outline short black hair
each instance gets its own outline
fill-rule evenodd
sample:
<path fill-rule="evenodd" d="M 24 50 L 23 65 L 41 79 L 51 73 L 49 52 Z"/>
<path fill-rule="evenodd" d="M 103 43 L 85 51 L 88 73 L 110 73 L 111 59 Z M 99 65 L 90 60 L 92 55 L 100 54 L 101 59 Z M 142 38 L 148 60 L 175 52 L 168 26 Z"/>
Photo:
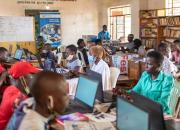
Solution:
<path fill-rule="evenodd" d="M 147 55 L 147 57 L 155 59 L 157 63 L 160 63 L 158 64 L 162 65 L 164 58 L 162 54 L 160 52 L 156 51 L 150 51 Z"/>
<path fill-rule="evenodd" d="M 107 29 L 107 25 L 103 25 L 103 29 L 105 26 Z"/>
<path fill-rule="evenodd" d="M 180 39 L 176 39 L 176 41 L 175 39 L 173 43 L 178 44 L 180 44 Z"/>
<path fill-rule="evenodd" d="M 3 47 L 0 47 L 0 53 L 3 53 L 9 51 L 5 48 Z"/>
<path fill-rule="evenodd" d="M 134 39 L 134 34 L 130 34 L 127 36 L 132 36 Z"/>
<path fill-rule="evenodd" d="M 142 41 L 139 39 L 134 39 L 134 43 L 137 48 L 135 49 L 137 49 L 142 45 Z"/>
<path fill-rule="evenodd" d="M 82 39 L 78 39 L 77 44 L 79 47 L 81 43 L 85 41 Z"/>
<path fill-rule="evenodd" d="M 170 48 L 170 45 L 166 43 L 162 42 L 161 42 L 158 47 L 158 49 L 162 48 L 160 49 L 165 49 Z"/>
<path fill-rule="evenodd" d="M 77 53 L 77 47 L 76 46 L 72 44 L 72 45 L 67 46 L 66 48 L 73 52 Z"/>
<path fill-rule="evenodd" d="M 100 39 L 96 39 L 95 44 L 98 45 L 102 44 L 102 40 Z"/>

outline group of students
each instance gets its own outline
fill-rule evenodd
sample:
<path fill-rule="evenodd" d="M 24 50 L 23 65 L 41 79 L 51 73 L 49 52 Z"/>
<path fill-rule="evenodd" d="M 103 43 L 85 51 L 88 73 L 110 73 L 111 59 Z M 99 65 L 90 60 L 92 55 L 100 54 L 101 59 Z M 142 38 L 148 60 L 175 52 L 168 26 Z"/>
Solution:
<path fill-rule="evenodd" d="M 0 47 L 0 92 L 2 96 L 1 100 L 0 109 L 0 130 L 22 130 L 29 129 L 44 130 L 55 129 L 59 130 L 63 129 L 62 125 L 56 121 L 56 116 L 63 113 L 69 103 L 68 89 L 68 85 L 64 76 L 55 72 L 49 71 L 42 71 L 32 65 L 28 62 L 24 61 L 19 61 L 13 64 L 10 68 L 6 68 L 4 64 L 8 56 L 8 52 L 4 47 Z M 136 86 L 130 91 L 134 91 L 157 102 L 161 104 L 165 113 L 171 114 L 171 110 L 168 105 L 168 100 L 172 89 L 174 85 L 174 77 L 178 77 L 178 72 L 170 57 L 170 47 L 165 43 L 159 44 L 159 51 L 151 51 L 147 53 L 146 58 L 146 68 Z M 112 88 L 110 84 L 110 69 L 108 64 L 106 61 L 107 53 L 103 46 L 99 45 L 94 45 L 90 46 L 88 51 L 83 39 L 79 39 L 77 43 L 78 47 L 74 45 L 70 45 L 66 47 L 66 52 L 67 66 L 59 66 L 61 67 L 65 67 L 70 70 L 70 73 L 81 74 L 85 71 L 82 68 L 81 60 L 76 53 L 79 51 L 83 54 L 83 58 L 86 64 L 86 67 L 88 67 L 92 70 L 101 74 L 103 82 L 103 90 L 111 90 Z M 41 56 L 47 59 L 51 59 L 53 62 L 55 67 L 58 66 L 55 61 L 56 59 L 52 52 L 49 44 L 45 44 L 41 52 Z M 180 51 L 179 42 L 175 41 L 176 49 L 173 53 L 177 62 Z M 170 72 L 166 72 L 164 68 L 165 68 Z M 169 70 L 167 66 L 170 66 Z M 45 68 L 42 69 L 46 70 Z"/>

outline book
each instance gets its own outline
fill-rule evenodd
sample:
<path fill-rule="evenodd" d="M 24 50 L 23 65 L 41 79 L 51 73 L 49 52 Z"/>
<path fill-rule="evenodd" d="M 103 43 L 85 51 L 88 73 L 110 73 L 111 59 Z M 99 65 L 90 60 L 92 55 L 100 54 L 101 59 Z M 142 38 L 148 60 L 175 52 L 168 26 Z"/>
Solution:
<path fill-rule="evenodd" d="M 64 125 L 65 130 L 115 130 L 115 129 L 111 122 L 81 122 L 77 121 L 79 122 L 73 121 L 75 122 L 71 121 L 66 121 L 65 120 Z"/>
<path fill-rule="evenodd" d="M 83 114 L 82 114 L 78 112 L 74 113 L 61 116 L 58 116 L 58 118 L 56 118 L 62 122 L 67 121 L 89 121 L 89 118 Z"/>

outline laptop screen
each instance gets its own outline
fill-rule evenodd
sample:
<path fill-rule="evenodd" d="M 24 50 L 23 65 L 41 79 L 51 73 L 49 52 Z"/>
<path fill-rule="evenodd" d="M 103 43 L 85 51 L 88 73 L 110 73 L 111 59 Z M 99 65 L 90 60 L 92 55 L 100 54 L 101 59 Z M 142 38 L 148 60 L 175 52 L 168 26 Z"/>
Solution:
<path fill-rule="evenodd" d="M 23 50 L 21 49 L 17 49 L 14 56 L 15 59 L 20 60 L 23 54 Z"/>
<path fill-rule="evenodd" d="M 130 103 L 124 99 L 123 99 L 120 97 L 118 97 L 117 102 L 117 130 L 149 130 L 149 116 L 148 112 L 146 112 L 134 105 Z"/>
<path fill-rule="evenodd" d="M 98 86 L 98 81 L 94 80 L 91 79 L 84 76 L 80 76 L 78 83 L 78 84 L 76 92 L 75 98 L 90 106 L 91 107 L 93 107 L 94 103 L 97 90 Z"/>

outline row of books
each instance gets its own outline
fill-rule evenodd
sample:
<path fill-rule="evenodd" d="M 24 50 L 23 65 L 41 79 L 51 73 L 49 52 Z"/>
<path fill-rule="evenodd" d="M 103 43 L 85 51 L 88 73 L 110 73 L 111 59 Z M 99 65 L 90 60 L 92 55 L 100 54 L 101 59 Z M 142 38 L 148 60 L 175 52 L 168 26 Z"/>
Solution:
<path fill-rule="evenodd" d="M 163 31 L 163 36 L 166 37 L 179 38 L 180 36 L 180 28 L 178 31 L 177 29 L 165 28 Z"/>
<path fill-rule="evenodd" d="M 153 29 L 145 28 L 146 29 L 141 29 L 141 36 L 144 37 L 156 37 L 157 35 L 157 29 Z"/>
<path fill-rule="evenodd" d="M 142 19 L 141 22 L 141 27 L 149 27 L 154 28 L 152 27 L 157 27 L 158 23 L 158 20 L 156 19 Z"/>
<path fill-rule="evenodd" d="M 145 48 L 154 48 L 156 44 L 157 40 L 156 42 L 156 39 L 142 39 L 142 43 L 147 47 Z"/>
<path fill-rule="evenodd" d="M 162 25 L 167 25 L 171 26 L 176 25 L 180 25 L 180 17 L 169 17 L 165 18 L 160 18 L 159 22 L 161 26 Z"/>
<path fill-rule="evenodd" d="M 141 18 L 146 18 L 157 17 L 157 15 L 156 11 L 152 11 L 154 10 L 150 11 L 149 10 L 147 11 L 141 11 L 140 14 Z"/>

